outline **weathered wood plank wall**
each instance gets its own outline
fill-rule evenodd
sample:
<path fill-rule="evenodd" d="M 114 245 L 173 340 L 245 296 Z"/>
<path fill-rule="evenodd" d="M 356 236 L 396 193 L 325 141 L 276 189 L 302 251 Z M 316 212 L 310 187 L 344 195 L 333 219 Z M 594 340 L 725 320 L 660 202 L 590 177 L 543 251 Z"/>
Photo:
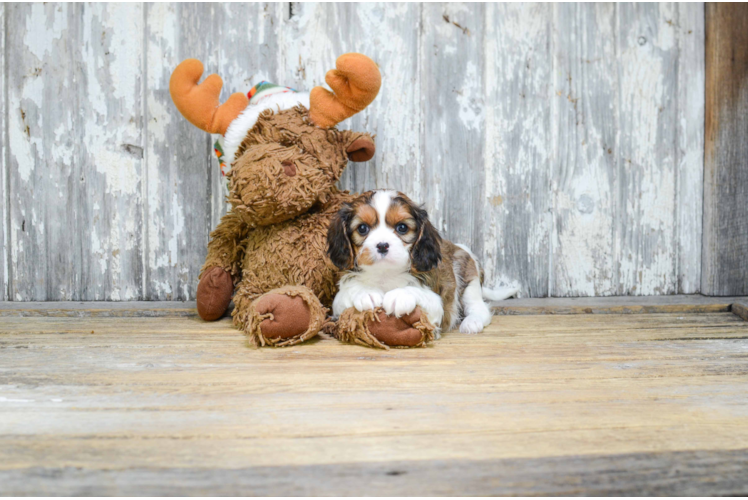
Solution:
<path fill-rule="evenodd" d="M 424 202 L 438 226 L 451 239 L 469 244 L 484 261 L 489 283 L 519 283 L 523 296 L 562 296 L 693 293 L 701 291 L 704 85 L 704 4 L 255 4 L 2 4 L 3 27 L 3 150 L 1 300 L 183 300 L 193 298 L 209 234 L 225 209 L 223 186 L 211 149 L 212 140 L 180 117 L 167 95 L 170 71 L 184 58 L 197 57 L 225 79 L 224 97 L 264 79 L 306 89 L 321 83 L 339 53 L 364 52 L 379 62 L 385 80 L 375 103 L 344 126 L 377 133 L 377 156 L 367 164 L 350 166 L 340 184 L 347 189 L 397 188 Z"/>
<path fill-rule="evenodd" d="M 706 135 L 704 189 L 704 226 L 702 279 L 704 292 L 715 295 L 748 295 L 748 5 L 744 3 L 707 4 L 706 13 Z"/>
<path fill-rule="evenodd" d="M 7 229 L 9 222 L 7 186 L 8 177 L 7 160 L 8 149 L 7 144 L 6 103 L 7 87 L 5 78 L 6 74 L 5 67 L 5 42 L 6 36 L 5 5 L 0 10 L 0 25 L 3 29 L 3 36 L 0 36 L 0 148 L 0 301 L 7 301 L 8 285 L 8 258 Z"/>

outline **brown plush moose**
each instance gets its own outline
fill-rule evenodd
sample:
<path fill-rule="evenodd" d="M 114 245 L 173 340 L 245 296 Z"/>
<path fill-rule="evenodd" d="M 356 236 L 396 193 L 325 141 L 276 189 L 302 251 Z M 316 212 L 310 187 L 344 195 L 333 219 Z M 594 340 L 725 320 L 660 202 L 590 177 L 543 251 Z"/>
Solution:
<path fill-rule="evenodd" d="M 343 341 L 383 348 L 390 346 L 420 346 L 433 339 L 433 327 L 419 309 L 404 318 L 387 317 L 382 311 L 346 311 L 336 324 L 328 321 L 328 309 L 337 291 L 338 271 L 326 256 L 326 235 L 330 222 L 342 205 L 355 197 L 335 186 L 349 161 L 364 162 L 374 157 L 375 145 L 370 134 L 338 130 L 335 125 L 367 107 L 377 95 L 382 81 L 377 64 L 362 54 L 350 53 L 337 58 L 336 69 L 328 72 L 325 80 L 335 93 L 317 86 L 308 94 L 264 82 L 253 88 L 248 94 L 236 93 L 219 106 L 222 79 L 213 73 L 198 85 L 204 66 L 194 58 L 183 61 L 173 72 L 170 83 L 171 98 L 183 116 L 202 130 L 223 135 L 223 141 L 215 147 L 229 186 L 228 201 L 232 207 L 212 233 L 197 292 L 197 311 L 204 320 L 216 320 L 225 313 L 234 295 L 233 323 L 247 334 L 252 346 L 289 346 L 308 340 L 324 329 Z"/>

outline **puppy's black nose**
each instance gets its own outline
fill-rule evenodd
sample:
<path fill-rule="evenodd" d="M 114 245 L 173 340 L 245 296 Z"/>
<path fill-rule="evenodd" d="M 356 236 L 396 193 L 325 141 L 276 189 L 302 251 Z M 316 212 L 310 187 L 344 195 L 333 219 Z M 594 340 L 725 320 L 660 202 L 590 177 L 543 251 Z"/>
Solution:
<path fill-rule="evenodd" d="M 381 242 L 376 245 L 376 247 L 379 254 L 385 255 L 387 254 L 389 246 L 389 244 L 385 242 Z"/>

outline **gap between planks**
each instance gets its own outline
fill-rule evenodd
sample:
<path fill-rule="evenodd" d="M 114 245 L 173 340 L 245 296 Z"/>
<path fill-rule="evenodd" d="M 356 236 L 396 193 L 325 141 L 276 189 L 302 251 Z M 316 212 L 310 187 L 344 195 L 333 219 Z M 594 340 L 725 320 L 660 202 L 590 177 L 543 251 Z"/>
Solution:
<path fill-rule="evenodd" d="M 496 315 L 556 315 L 579 314 L 643 314 L 674 313 L 691 314 L 725 312 L 732 312 L 748 322 L 748 297 L 710 297 L 698 295 L 602 297 L 511 299 L 493 304 L 492 309 Z M 132 302 L 0 302 L 0 317 L 197 317 L 195 301 L 134 301 Z"/>

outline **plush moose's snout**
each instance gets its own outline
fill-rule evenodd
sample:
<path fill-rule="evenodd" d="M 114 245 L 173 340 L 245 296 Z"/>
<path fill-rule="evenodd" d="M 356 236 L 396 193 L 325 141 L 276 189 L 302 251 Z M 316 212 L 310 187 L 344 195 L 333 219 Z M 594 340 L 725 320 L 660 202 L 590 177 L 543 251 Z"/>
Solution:
<path fill-rule="evenodd" d="M 350 160 L 356 162 L 365 162 L 371 159 L 375 154 L 376 149 L 373 140 L 368 137 L 364 136 L 356 139 L 349 145 L 346 151 Z"/>
<path fill-rule="evenodd" d="M 228 200 L 236 214 L 251 227 L 266 226 L 283 222 L 305 213 L 318 202 L 324 202 L 337 192 L 336 184 L 350 161 L 367 161 L 373 157 L 375 150 L 374 140 L 367 134 L 320 128 L 309 122 L 307 110 L 303 106 L 278 112 L 262 114 L 238 151 L 239 156 L 234 162 L 229 173 L 229 193 Z"/>
<path fill-rule="evenodd" d="M 232 167 L 228 200 L 237 214 L 252 227 L 264 226 L 280 223 L 307 212 L 319 199 L 321 194 L 333 188 L 336 181 L 311 158 L 307 155 L 303 156 L 291 148 L 286 148 L 274 144 L 266 154 L 257 154 L 259 149 L 249 152 L 238 159 Z M 292 155 L 290 159 L 282 160 L 278 158 Z"/>

